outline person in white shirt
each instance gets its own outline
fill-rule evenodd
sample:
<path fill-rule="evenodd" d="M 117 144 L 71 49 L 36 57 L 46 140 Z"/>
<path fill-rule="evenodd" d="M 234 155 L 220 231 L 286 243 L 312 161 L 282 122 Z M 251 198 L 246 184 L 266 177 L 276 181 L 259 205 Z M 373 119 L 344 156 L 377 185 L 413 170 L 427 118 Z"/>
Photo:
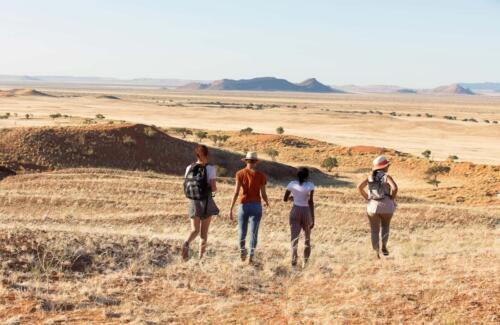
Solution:
<path fill-rule="evenodd" d="M 309 176 L 309 170 L 304 167 L 299 167 L 297 174 L 297 180 L 291 181 L 288 185 L 284 197 L 285 202 L 292 200 L 293 202 L 293 206 L 289 216 L 289 221 L 291 233 L 292 266 L 296 266 L 298 257 L 298 241 L 301 230 L 303 230 L 305 238 L 304 257 L 304 265 L 308 263 L 311 251 L 311 245 L 310 240 L 311 230 L 314 226 L 315 217 L 314 214 L 314 202 L 313 198 L 314 194 L 314 184 L 308 180 Z"/>
<path fill-rule="evenodd" d="M 208 148 L 204 145 L 198 145 L 195 151 L 197 162 L 186 167 L 185 179 L 189 179 L 194 174 L 204 175 L 204 180 L 206 177 L 206 184 L 205 188 L 208 193 L 205 199 L 200 200 L 196 199 L 190 199 L 188 205 L 188 215 L 191 221 L 191 227 L 192 229 L 188 237 L 182 247 L 182 256 L 184 260 L 187 260 L 189 256 L 189 245 L 199 234 L 201 239 L 199 251 L 199 258 L 202 258 L 205 252 L 207 244 L 209 227 L 212 216 L 219 214 L 219 209 L 214 201 L 212 193 L 217 192 L 216 179 L 216 168 L 208 163 Z"/>

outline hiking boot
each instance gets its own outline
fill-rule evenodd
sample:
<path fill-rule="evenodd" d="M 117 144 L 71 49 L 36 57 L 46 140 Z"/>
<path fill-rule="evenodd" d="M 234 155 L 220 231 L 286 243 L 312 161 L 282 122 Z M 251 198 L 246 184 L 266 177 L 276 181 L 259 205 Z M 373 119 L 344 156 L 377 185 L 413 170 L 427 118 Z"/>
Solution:
<path fill-rule="evenodd" d="M 385 248 L 382 248 L 382 252 L 384 256 L 388 256 L 389 254 L 389 250 L 388 252 L 387 248 L 383 247 Z"/>
<path fill-rule="evenodd" d="M 255 264 L 254 263 L 254 256 L 252 255 L 250 255 L 248 260 L 248 264 L 251 265 Z"/>
<path fill-rule="evenodd" d="M 182 246 L 182 259 L 185 261 L 187 261 L 189 257 L 189 245 L 186 241 Z"/>
<path fill-rule="evenodd" d="M 246 250 L 242 250 L 240 254 L 241 261 L 244 262 L 245 262 L 247 257 L 247 253 Z"/>

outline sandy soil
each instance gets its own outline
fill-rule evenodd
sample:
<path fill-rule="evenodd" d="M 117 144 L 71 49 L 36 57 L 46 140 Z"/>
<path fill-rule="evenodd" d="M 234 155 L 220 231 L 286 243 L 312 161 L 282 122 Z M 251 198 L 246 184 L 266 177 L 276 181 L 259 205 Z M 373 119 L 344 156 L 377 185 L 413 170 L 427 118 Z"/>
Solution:
<path fill-rule="evenodd" d="M 57 89 L 41 88 L 41 90 L 60 97 L 23 96 L 0 98 L 0 113 L 17 113 L 19 117 L 0 120 L 0 127 L 73 123 L 80 123 L 79 119 L 53 120 L 46 118 L 50 114 L 59 113 L 79 117 L 93 118 L 97 114 L 103 114 L 109 119 L 130 121 L 166 127 L 185 127 L 215 130 L 239 130 L 246 127 L 251 127 L 258 132 L 271 133 L 279 126 L 284 127 L 287 133 L 344 145 L 370 145 L 386 147 L 419 155 L 425 149 L 431 150 L 435 159 L 444 159 L 450 155 L 457 155 L 460 159 L 480 163 L 500 164 L 500 147 L 497 143 L 500 138 L 500 125 L 491 122 L 500 120 L 500 97 L 488 96 L 437 96 L 415 95 L 349 95 L 227 92 L 185 92 L 161 90 L 114 89 Z M 249 103 L 266 105 L 263 110 L 244 109 Z M 119 100 L 96 97 L 104 94 L 119 96 Z M 34 118 L 28 120 L 23 118 L 26 113 L 34 114 Z M 447 120 L 442 116 L 454 116 L 458 120 Z M 473 117 L 478 123 L 461 121 Z M 397 116 L 390 116 L 390 112 L 395 112 Z M 426 112 L 434 117 L 425 117 Z"/>

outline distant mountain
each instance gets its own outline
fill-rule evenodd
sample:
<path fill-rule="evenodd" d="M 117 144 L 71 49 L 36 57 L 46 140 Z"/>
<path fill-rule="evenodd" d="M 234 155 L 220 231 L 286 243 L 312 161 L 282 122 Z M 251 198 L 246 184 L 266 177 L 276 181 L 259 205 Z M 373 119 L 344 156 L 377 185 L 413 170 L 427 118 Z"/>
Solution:
<path fill-rule="evenodd" d="M 418 92 L 415 89 L 403 88 L 397 90 L 398 93 L 407 94 L 415 94 Z"/>
<path fill-rule="evenodd" d="M 468 88 L 464 87 L 459 84 L 450 84 L 452 85 L 447 85 L 438 87 L 433 89 L 432 90 L 433 93 L 446 94 L 452 94 L 469 95 L 473 95 L 477 94 L 475 93 Z"/>
<path fill-rule="evenodd" d="M 484 82 L 480 83 L 459 83 L 461 86 L 469 89 L 475 92 L 500 92 L 500 83 L 498 82 Z"/>
<path fill-rule="evenodd" d="M 121 86 L 119 85 L 130 86 L 157 87 L 176 87 L 194 82 L 193 80 L 173 79 L 142 78 L 128 79 L 109 78 L 97 77 L 62 76 L 28 76 L 6 75 L 0 75 L 0 83 L 16 84 L 23 85 L 57 84 L 88 85 L 106 85 Z"/>
<path fill-rule="evenodd" d="M 336 88 L 347 92 L 360 93 L 395 93 L 399 92 L 402 88 L 400 86 L 392 85 L 368 85 L 364 86 L 352 85 L 343 85 L 341 86 L 333 86 Z"/>
<path fill-rule="evenodd" d="M 271 77 L 258 77 L 260 78 L 234 80 L 232 79 L 224 79 L 215 81 L 211 83 L 192 83 L 179 87 L 179 89 L 215 90 L 253 91 L 279 91 L 302 92 L 329 93 L 343 93 L 343 91 L 324 85 L 314 78 L 308 79 L 300 83 L 295 84 L 283 79 Z"/>

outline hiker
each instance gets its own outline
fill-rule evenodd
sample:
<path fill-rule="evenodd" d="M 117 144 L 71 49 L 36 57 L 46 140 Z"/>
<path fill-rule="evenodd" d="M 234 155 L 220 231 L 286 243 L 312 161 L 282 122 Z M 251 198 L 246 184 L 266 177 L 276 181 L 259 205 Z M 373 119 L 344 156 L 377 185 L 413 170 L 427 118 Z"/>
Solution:
<path fill-rule="evenodd" d="M 240 204 L 237 213 L 239 228 L 239 243 L 241 260 L 245 261 L 247 257 L 247 250 L 245 244 L 248 226 L 250 222 L 250 251 L 248 263 L 251 264 L 254 262 L 254 255 L 257 244 L 259 226 L 262 215 L 262 198 L 268 208 L 269 206 L 268 198 L 266 192 L 266 176 L 262 173 L 254 169 L 259 161 L 258 157 L 256 152 L 248 152 L 243 160 L 247 166 L 236 173 L 236 185 L 234 195 L 231 203 L 230 214 L 230 220 L 234 221 L 233 212 L 234 206 L 239 197 Z"/>
<path fill-rule="evenodd" d="M 291 233 L 292 266 L 296 266 L 298 257 L 298 243 L 300 233 L 303 229 L 305 238 L 304 255 L 304 265 L 306 265 L 309 259 L 311 251 L 311 245 L 310 240 L 311 230 L 314 226 L 314 222 L 315 218 L 314 213 L 314 202 L 313 198 L 314 194 L 314 184 L 308 180 L 309 176 L 309 170 L 304 167 L 299 167 L 297 173 L 297 180 L 291 181 L 288 185 L 284 195 L 284 202 L 291 200 L 293 201 L 293 206 L 289 215 L 289 222 Z"/>
<path fill-rule="evenodd" d="M 368 178 L 362 181 L 357 187 L 359 192 L 368 202 L 367 209 L 367 213 L 371 229 L 371 238 L 372 246 L 376 253 L 377 258 L 380 258 L 379 252 L 380 228 L 382 237 L 382 251 L 383 255 L 388 256 L 389 252 L 387 248 L 387 244 L 389 237 L 389 231 L 391 219 L 395 211 L 396 205 L 394 201 L 398 191 L 397 185 L 391 176 L 387 174 L 390 163 L 384 156 L 380 156 L 373 160 L 373 166 L 372 171 Z M 368 185 L 368 193 L 364 190 Z"/>
<path fill-rule="evenodd" d="M 195 150 L 197 161 L 186 168 L 184 186 L 184 191 L 186 196 L 189 200 L 188 209 L 188 214 L 191 221 L 191 232 L 182 247 L 182 259 L 187 260 L 189 256 L 189 244 L 200 234 L 201 239 L 199 250 L 199 258 L 202 258 L 206 250 L 209 226 L 211 221 L 212 216 L 219 214 L 219 210 L 213 199 L 213 193 L 217 191 L 216 180 L 216 168 L 208 163 L 208 148 L 204 145 L 198 145 Z"/>

